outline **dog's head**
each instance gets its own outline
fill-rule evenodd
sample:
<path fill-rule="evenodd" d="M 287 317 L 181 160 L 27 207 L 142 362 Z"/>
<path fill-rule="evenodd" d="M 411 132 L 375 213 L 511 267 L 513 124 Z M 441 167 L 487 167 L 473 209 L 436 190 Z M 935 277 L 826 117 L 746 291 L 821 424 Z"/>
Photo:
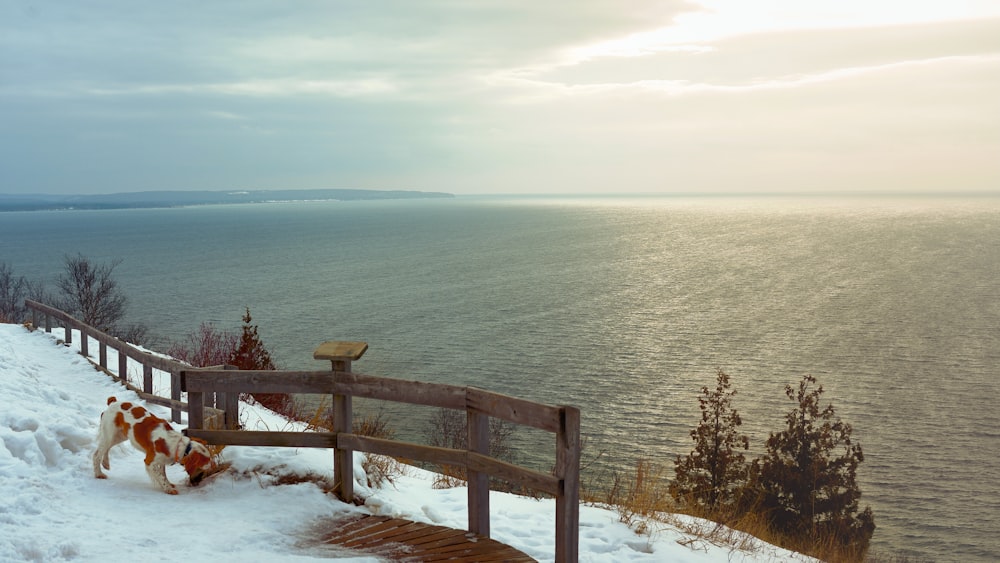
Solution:
<path fill-rule="evenodd" d="M 205 442 L 196 438 L 192 438 L 187 446 L 185 455 L 181 459 L 185 469 L 189 476 L 189 481 L 192 486 L 197 486 L 216 466 L 208 449 Z"/>

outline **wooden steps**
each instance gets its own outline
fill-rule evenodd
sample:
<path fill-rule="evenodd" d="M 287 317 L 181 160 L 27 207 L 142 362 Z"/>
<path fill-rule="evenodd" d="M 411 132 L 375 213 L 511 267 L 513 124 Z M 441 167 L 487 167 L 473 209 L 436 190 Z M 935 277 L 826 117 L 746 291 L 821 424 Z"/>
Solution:
<path fill-rule="evenodd" d="M 383 516 L 366 516 L 354 519 L 338 521 L 331 530 L 321 538 L 324 543 L 369 553 L 395 561 L 410 562 L 450 561 L 457 562 L 535 562 L 532 558 L 520 551 L 494 540 L 477 536 L 467 531 L 431 525 Z"/>

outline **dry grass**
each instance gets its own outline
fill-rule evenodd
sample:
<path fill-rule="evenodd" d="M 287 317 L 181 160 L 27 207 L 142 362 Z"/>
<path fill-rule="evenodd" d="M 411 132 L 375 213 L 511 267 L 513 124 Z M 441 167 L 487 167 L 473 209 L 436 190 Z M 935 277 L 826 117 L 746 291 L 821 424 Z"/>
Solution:
<path fill-rule="evenodd" d="M 447 489 L 466 486 L 466 472 L 465 468 L 461 467 L 446 465 L 438 465 L 432 484 L 433 489 Z"/>
<path fill-rule="evenodd" d="M 654 464 L 648 459 L 638 459 L 634 472 L 626 475 L 617 473 L 613 475 L 611 486 L 603 503 L 613 507 L 618 512 L 620 521 L 633 528 L 640 534 L 648 532 L 649 519 L 672 511 L 674 505 L 668 492 L 669 481 L 665 476 L 667 471 L 663 466 Z"/>
<path fill-rule="evenodd" d="M 404 474 L 408 460 L 397 459 L 387 456 L 367 453 L 362 465 L 366 473 L 369 487 L 376 488 L 386 483 L 392 484 L 396 476 Z M 355 418 L 352 422 L 352 433 L 363 436 L 390 440 L 395 437 L 395 429 L 391 427 L 388 419 L 382 409 L 373 413 L 369 412 L 360 417 Z"/>

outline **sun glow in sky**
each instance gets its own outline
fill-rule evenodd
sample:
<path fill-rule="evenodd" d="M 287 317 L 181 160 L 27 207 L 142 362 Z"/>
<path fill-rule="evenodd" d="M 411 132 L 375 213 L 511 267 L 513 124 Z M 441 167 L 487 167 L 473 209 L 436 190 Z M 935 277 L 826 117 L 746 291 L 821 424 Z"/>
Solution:
<path fill-rule="evenodd" d="M 13 0 L 0 4 L 0 192 L 98 193 L 160 189 L 368 188 L 449 191 L 457 193 L 814 192 L 998 192 L 1000 186 L 1000 3 L 993 1 L 940 2 L 760 0 L 520 2 L 283 2 L 259 0 L 138 5 L 112 0 L 83 3 Z"/>
<path fill-rule="evenodd" d="M 583 58 L 603 56 L 639 56 L 666 50 L 685 50 L 696 51 L 707 48 L 710 43 L 743 35 L 801 30 L 844 29 L 930 23 L 953 20 L 973 19 L 985 16 L 1000 17 L 1000 3 L 987 1 L 973 2 L 945 2 L 925 3 L 906 1 L 847 0 L 835 2 L 813 2 L 797 0 L 759 0 L 752 2 L 737 0 L 691 0 L 698 10 L 681 13 L 664 27 L 581 47 L 575 53 Z"/>

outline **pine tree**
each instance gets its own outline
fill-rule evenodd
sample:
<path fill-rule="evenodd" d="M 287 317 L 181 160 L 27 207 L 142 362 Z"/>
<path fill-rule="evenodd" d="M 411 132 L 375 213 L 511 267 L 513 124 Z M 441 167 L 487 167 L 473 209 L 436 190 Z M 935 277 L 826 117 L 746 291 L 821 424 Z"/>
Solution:
<path fill-rule="evenodd" d="M 851 440 L 852 426 L 836 417 L 833 406 L 820 407 L 821 386 L 810 389 L 816 382 L 816 378 L 806 375 L 796 390 L 786 385 L 786 395 L 798 405 L 786 415 L 787 427 L 779 433 L 770 435 L 766 445 L 766 453 L 759 463 L 759 477 L 763 495 L 763 507 L 775 528 L 786 535 L 809 538 L 832 538 L 862 554 L 866 551 L 875 526 L 871 508 L 859 512 L 860 489 L 856 480 L 857 468 L 864 458 L 861 446 Z"/>
<path fill-rule="evenodd" d="M 260 339 L 257 325 L 252 324 L 252 318 L 248 306 L 243 319 L 242 330 L 238 345 L 233 352 L 228 362 L 242 370 L 272 370 L 276 369 L 269 353 Z M 253 393 L 252 398 L 265 407 L 289 418 L 295 418 L 294 403 L 289 395 L 277 393 Z"/>
<path fill-rule="evenodd" d="M 238 347 L 233 352 L 228 362 L 242 370 L 272 370 L 276 369 L 267 350 L 259 337 L 257 325 L 253 325 L 249 307 L 247 307 L 243 319 L 242 331 Z"/>
<path fill-rule="evenodd" d="M 670 488 L 672 496 L 679 501 L 692 503 L 698 507 L 715 508 L 733 503 L 735 493 L 747 480 L 749 466 L 742 451 L 749 448 L 749 438 L 737 431 L 743 421 L 732 405 L 732 398 L 737 392 L 730 387 L 729 377 L 723 370 L 718 369 L 716 389 L 710 390 L 707 386 L 702 388 L 702 395 L 699 399 L 701 414 L 701 422 L 690 434 L 695 443 L 695 448 L 689 455 L 675 460 L 675 479 Z"/>

